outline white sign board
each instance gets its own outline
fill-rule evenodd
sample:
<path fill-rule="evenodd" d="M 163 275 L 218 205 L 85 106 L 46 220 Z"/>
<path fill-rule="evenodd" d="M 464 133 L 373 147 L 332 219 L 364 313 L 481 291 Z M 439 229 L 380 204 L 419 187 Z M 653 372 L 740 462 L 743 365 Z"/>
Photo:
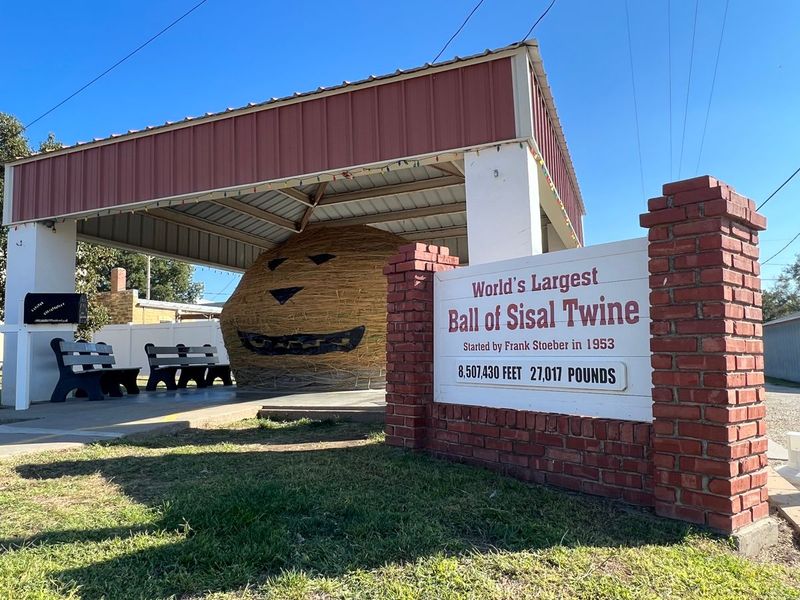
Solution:
<path fill-rule="evenodd" d="M 652 421 L 649 298 L 647 242 L 644 238 L 466 267 L 435 274 L 434 400 L 439 402 L 644 421 Z"/>

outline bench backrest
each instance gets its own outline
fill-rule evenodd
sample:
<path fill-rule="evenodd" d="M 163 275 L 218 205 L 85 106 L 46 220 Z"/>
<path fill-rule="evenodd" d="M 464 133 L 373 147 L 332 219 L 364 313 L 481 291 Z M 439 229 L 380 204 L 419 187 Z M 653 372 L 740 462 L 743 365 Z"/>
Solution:
<path fill-rule="evenodd" d="M 86 371 L 103 368 L 111 368 L 115 363 L 112 346 L 102 343 L 90 343 L 83 341 L 72 342 L 59 338 L 54 338 L 51 342 L 51 347 L 55 353 L 58 366 L 60 371 L 75 371 L 77 366 L 81 370 Z"/>
<path fill-rule="evenodd" d="M 160 367 L 173 366 L 177 367 L 186 366 L 192 366 L 213 365 L 218 363 L 217 348 L 208 344 L 203 346 L 191 347 L 180 344 L 176 346 L 156 346 L 149 343 L 145 345 L 145 349 L 148 359 L 148 363 L 150 367 Z"/>

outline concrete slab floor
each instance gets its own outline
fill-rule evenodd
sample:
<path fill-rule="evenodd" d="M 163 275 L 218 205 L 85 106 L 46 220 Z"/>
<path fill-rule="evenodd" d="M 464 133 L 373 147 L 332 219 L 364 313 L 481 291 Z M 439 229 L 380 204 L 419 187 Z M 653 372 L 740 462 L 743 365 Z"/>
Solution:
<path fill-rule="evenodd" d="M 0 410 L 0 458 L 35 452 L 77 447 L 87 443 L 135 435 L 172 431 L 214 423 L 223 423 L 253 417 L 263 408 L 290 408 L 294 411 L 313 410 L 356 411 L 360 410 L 379 411 L 384 405 L 384 390 L 297 394 L 243 390 L 218 386 L 213 388 L 170 391 L 144 392 L 138 395 L 95 402 L 73 398 L 64 403 L 36 403 L 28 411 Z"/>

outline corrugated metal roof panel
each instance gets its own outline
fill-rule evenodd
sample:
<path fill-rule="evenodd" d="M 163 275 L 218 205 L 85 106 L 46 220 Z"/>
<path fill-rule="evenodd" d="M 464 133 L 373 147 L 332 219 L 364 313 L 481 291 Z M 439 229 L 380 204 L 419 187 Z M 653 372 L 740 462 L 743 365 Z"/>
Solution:
<path fill-rule="evenodd" d="M 275 113 L 261 119 L 256 112 L 234 113 L 223 118 L 187 124 L 182 128 L 163 128 L 138 137 L 120 137 L 106 143 L 58 152 L 14 165 L 13 222 L 51 218 L 112 208 L 135 202 L 144 202 L 326 171 L 346 170 L 352 167 L 512 139 L 516 137 L 511 60 L 507 55 L 485 63 L 464 63 L 451 70 L 418 74 L 428 82 L 423 88 L 413 79 L 386 80 L 379 86 L 341 90 L 347 102 L 335 96 L 310 97 L 301 102 L 261 107 L 261 113 Z M 73 181 L 72 185 L 57 190 L 53 180 Z M 491 127 L 466 123 L 488 119 L 496 124 Z M 69 160 L 56 160 L 66 152 Z M 465 97 L 473 98 L 469 103 L 460 102 Z M 342 134 L 343 123 L 347 123 L 346 134 Z"/>
<path fill-rule="evenodd" d="M 141 213 L 134 214 L 125 213 L 77 222 L 79 238 L 167 257 L 179 257 L 190 262 L 209 265 L 227 269 L 244 270 L 253 263 L 262 250 L 246 243 L 199 231 L 174 223 L 167 222 Z"/>

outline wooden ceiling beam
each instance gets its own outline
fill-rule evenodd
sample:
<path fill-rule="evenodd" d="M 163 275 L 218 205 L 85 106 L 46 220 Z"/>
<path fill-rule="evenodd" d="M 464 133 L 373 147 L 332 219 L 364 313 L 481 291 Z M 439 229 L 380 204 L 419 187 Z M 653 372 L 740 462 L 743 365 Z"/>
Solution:
<path fill-rule="evenodd" d="M 409 219 L 450 214 L 461 213 L 466 211 L 466 203 L 460 202 L 423 207 L 351 217 L 330 220 L 318 221 L 310 225 L 315 228 L 324 227 L 335 227 L 364 224 L 369 225 L 378 223 L 391 222 Z"/>
<path fill-rule="evenodd" d="M 343 203 L 388 196 L 392 195 L 450 187 L 464 184 L 464 177 L 457 177 L 452 175 L 423 180 L 377 187 L 341 193 L 326 195 L 319 202 L 320 206 Z"/>
<path fill-rule="evenodd" d="M 178 224 L 203 232 L 210 233 L 245 243 L 264 249 L 272 249 L 276 244 L 268 240 L 242 231 L 234 228 L 217 224 L 212 222 L 174 209 L 166 208 L 157 208 L 155 209 L 150 209 L 147 214 L 154 218 Z"/>
<path fill-rule="evenodd" d="M 295 233 L 300 232 L 293 221 L 269 212 L 263 209 L 259 208 L 235 198 L 219 198 L 209 201 L 213 203 L 247 215 L 259 220 L 272 224 Z"/>

